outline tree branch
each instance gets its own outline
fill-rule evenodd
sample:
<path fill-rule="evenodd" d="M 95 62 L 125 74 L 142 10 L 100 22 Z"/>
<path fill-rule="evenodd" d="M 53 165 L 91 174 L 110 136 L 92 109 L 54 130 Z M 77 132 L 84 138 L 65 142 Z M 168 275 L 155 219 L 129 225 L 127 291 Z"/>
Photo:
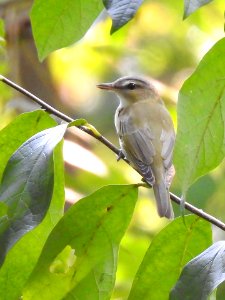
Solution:
<path fill-rule="evenodd" d="M 74 121 L 73 119 L 52 107 L 44 101 L 13 82 L 0 74 L 0 81 L 1 81 L 28 97 L 41 106 L 41 108 L 65 121 L 69 123 Z M 80 125 L 75 125 L 76 127 L 90 135 L 102 143 L 108 148 L 129 164 L 129 161 L 125 157 L 121 157 L 121 153 L 119 149 L 115 146 L 103 136 L 93 131 L 88 127 Z M 218 227 L 224 231 L 225 231 L 225 223 L 224 223 L 211 215 L 206 213 L 202 210 L 186 202 L 185 203 L 185 208 L 189 211 L 195 214 Z M 170 199 L 176 203 L 181 205 L 181 199 L 174 194 L 170 192 Z M 136 170 L 140 175 L 140 173 Z"/>

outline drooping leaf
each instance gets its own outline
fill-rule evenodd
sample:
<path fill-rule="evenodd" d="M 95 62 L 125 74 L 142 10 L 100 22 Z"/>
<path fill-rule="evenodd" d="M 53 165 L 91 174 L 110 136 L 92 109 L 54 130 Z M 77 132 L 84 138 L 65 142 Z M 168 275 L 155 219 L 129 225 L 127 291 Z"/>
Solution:
<path fill-rule="evenodd" d="M 55 225 L 62 216 L 63 215 L 64 201 L 64 166 L 62 154 L 62 143 L 57 145 L 54 151 L 54 184 L 53 195 L 51 201 L 50 206 L 44 219 L 38 226 L 23 236 L 11 249 L 8 253 L 0 270 L 0 299 L 5 299 L 7 294 L 7 300 L 19 299 L 22 294 L 22 290 L 28 279 L 33 269 L 36 264 L 42 250 L 44 244 L 48 236 Z M 53 120 L 49 117 L 50 123 L 52 125 Z"/>
<path fill-rule="evenodd" d="M 137 187 L 132 185 L 105 186 L 94 193 L 82 199 L 70 208 L 53 230 L 46 243 L 41 256 L 36 267 L 27 284 L 23 297 L 24 300 L 49 299 L 80 299 L 84 300 L 101 299 L 109 299 L 114 285 L 116 271 L 118 250 L 121 239 L 130 221 L 137 197 Z M 70 252 L 66 247 L 70 246 Z"/>
<path fill-rule="evenodd" d="M 171 293 L 170 298 L 172 300 L 193 300 L 197 299 L 202 300 L 206 300 L 210 293 L 221 283 L 225 280 L 225 241 L 219 241 L 207 249 L 199 255 L 190 261 L 184 268 L 179 279 Z"/>
<path fill-rule="evenodd" d="M 35 0 L 31 13 L 31 20 L 34 37 L 40 60 L 42 60 L 51 52 L 60 48 L 68 46 L 80 39 L 86 32 L 103 8 L 102 2 L 98 0 L 88 0 L 82 1 L 66 0 L 60 1 L 62 0 Z"/>
<path fill-rule="evenodd" d="M 211 243 L 212 238 L 211 227 L 209 223 L 192 215 L 185 216 L 185 223 L 184 225 L 182 217 L 176 219 L 161 231 L 153 240 L 141 264 L 134 280 L 128 300 L 151 299 L 151 300 L 168 299 L 171 288 L 173 287 L 179 276 L 182 268 L 189 260 L 207 248 Z"/>
<path fill-rule="evenodd" d="M 178 104 L 178 128 L 174 156 L 174 161 L 177 177 L 180 181 L 182 186 L 183 192 L 186 192 L 189 186 L 199 177 L 205 174 L 217 166 L 223 159 L 225 155 L 225 61 L 224 57 L 225 39 L 222 39 L 214 45 L 212 49 L 205 55 L 195 72 L 186 81 L 180 90 Z"/>
<path fill-rule="evenodd" d="M 53 160 L 53 151 L 55 147 L 62 138 L 68 125 L 63 124 L 43 131 L 33 136 L 27 141 L 13 154 L 8 163 L 4 172 L 0 188 L 0 201 L 6 213 L 0 216 L 0 262 L 2 263 L 7 252 L 15 243 L 19 238 L 39 224 L 44 217 L 49 206 L 53 190 L 54 169 Z"/>
<path fill-rule="evenodd" d="M 184 19 L 186 18 L 195 11 L 202 6 L 203 6 L 213 1 L 214 0 L 184 0 Z"/>
<path fill-rule="evenodd" d="M 132 19 L 135 14 L 140 6 L 142 4 L 143 0 L 132 0 L 134 1 L 126 0 L 103 0 L 103 3 L 108 13 L 112 19 L 112 24 L 111 33 L 113 33 L 116 31 Z"/>

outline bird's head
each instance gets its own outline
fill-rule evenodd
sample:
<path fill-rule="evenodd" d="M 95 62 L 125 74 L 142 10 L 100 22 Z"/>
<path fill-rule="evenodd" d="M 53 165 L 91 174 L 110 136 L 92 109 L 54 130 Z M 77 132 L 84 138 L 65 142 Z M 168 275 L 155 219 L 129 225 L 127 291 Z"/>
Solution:
<path fill-rule="evenodd" d="M 157 100 L 159 98 L 158 94 L 155 89 L 149 81 L 140 77 L 132 76 L 128 76 L 126 77 L 122 77 L 111 83 L 106 83 L 98 84 L 97 86 L 98 88 L 106 90 L 115 92 L 118 96 L 121 102 L 121 104 L 126 105 L 149 99 L 149 100 L 153 99 Z"/>

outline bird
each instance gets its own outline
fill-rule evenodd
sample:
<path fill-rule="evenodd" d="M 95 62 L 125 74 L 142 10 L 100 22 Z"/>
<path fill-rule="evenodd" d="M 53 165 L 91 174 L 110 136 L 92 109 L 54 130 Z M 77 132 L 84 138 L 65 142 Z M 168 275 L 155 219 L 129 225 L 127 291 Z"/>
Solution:
<path fill-rule="evenodd" d="M 175 139 L 175 132 L 172 119 L 159 94 L 151 82 L 147 78 L 136 76 L 126 76 L 109 83 L 102 83 L 97 85 L 98 88 L 108 91 L 114 92 L 119 98 L 119 105 L 116 110 L 114 121 L 122 153 L 129 161 L 132 167 L 137 170 L 142 177 L 144 181 L 152 187 L 156 200 L 158 215 L 172 220 L 174 216 L 169 194 L 169 188 L 175 172 L 172 162 L 173 151 Z"/>

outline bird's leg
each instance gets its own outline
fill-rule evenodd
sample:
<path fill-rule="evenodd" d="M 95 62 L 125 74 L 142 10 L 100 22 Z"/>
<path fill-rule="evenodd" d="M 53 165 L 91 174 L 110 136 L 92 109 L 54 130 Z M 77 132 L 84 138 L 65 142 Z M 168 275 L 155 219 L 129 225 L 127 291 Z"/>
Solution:
<path fill-rule="evenodd" d="M 124 153 L 123 152 L 121 148 L 119 151 L 119 154 L 117 156 L 117 161 L 118 161 L 125 157 Z"/>
<path fill-rule="evenodd" d="M 151 178 L 152 179 L 147 181 L 143 176 L 142 179 L 141 178 L 142 182 L 146 183 L 148 185 L 152 188 L 155 182 L 155 177 L 154 176 Z"/>

